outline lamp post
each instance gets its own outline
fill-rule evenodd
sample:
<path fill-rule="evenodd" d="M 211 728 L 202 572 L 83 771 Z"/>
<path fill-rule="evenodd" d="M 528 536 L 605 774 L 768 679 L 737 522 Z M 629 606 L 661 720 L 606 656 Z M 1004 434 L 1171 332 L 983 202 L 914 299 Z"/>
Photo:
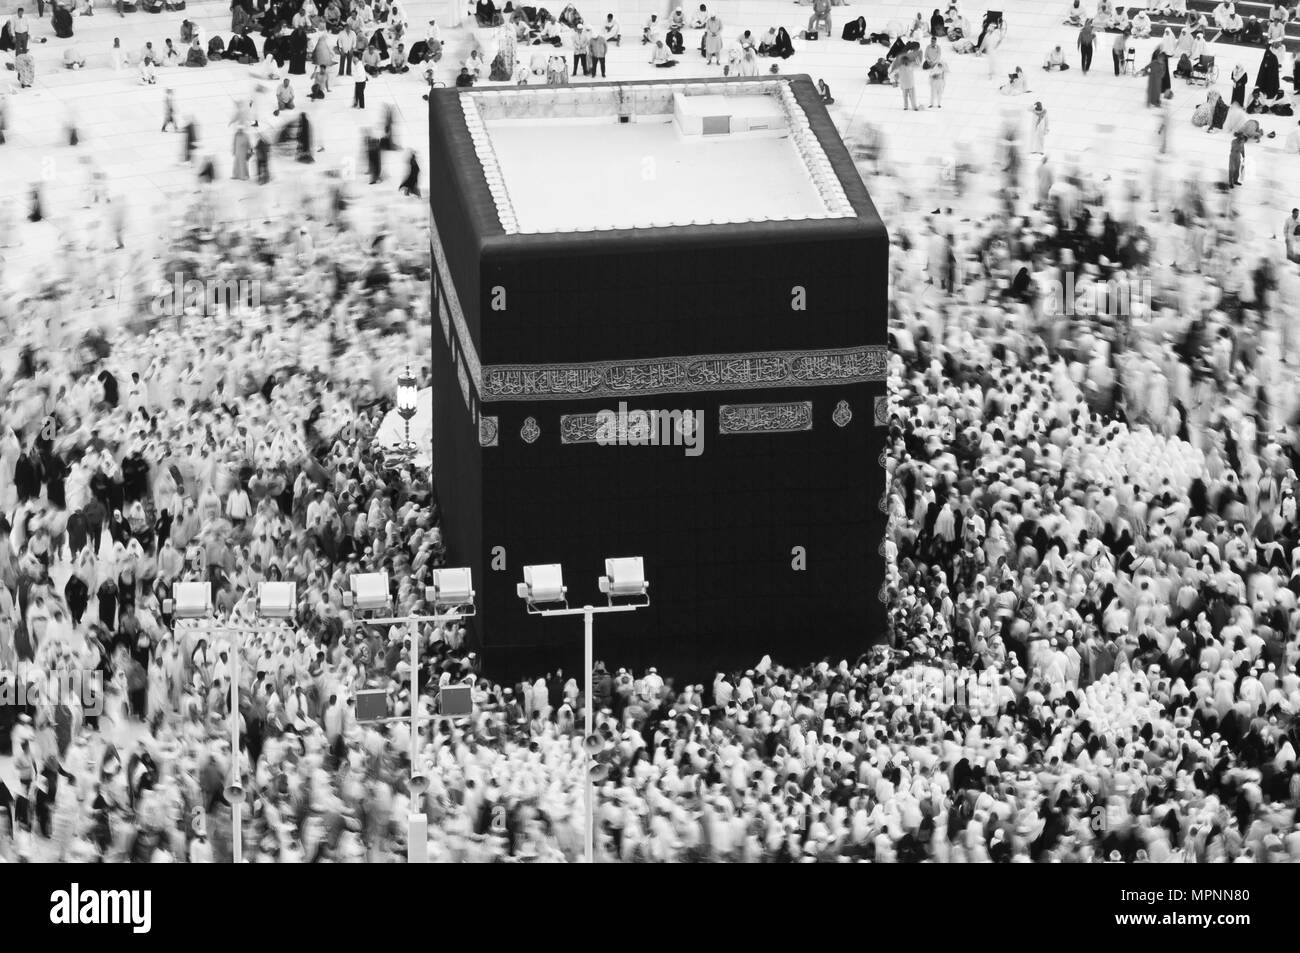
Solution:
<path fill-rule="evenodd" d="M 412 375 L 408 363 L 397 381 L 397 412 L 404 422 L 404 439 L 402 447 L 403 453 L 411 454 L 414 448 L 410 438 L 410 421 L 416 413 L 418 400 L 417 379 Z"/>
<path fill-rule="evenodd" d="M 427 622 L 442 626 L 476 615 L 471 570 L 467 568 L 444 568 L 432 571 L 432 581 L 425 591 L 425 601 L 440 611 L 428 614 L 374 616 L 366 619 L 368 624 L 385 625 Z M 409 714 L 412 812 L 408 822 L 408 863 L 424 862 L 427 840 L 425 816 L 414 812 L 415 801 L 428 788 L 428 780 L 418 768 L 419 732 L 420 714 L 418 704 L 419 638 L 417 632 L 411 636 L 409 663 L 411 671 L 410 708 Z M 350 575 L 350 591 L 345 597 L 345 603 L 356 611 L 388 612 L 391 607 L 387 572 Z"/>
<path fill-rule="evenodd" d="M 240 761 L 242 756 L 239 740 L 240 700 L 240 634 L 278 631 L 282 624 L 229 623 L 210 618 L 212 611 L 210 584 L 203 582 L 179 582 L 173 584 L 171 606 L 164 605 L 164 612 L 170 610 L 176 619 L 195 622 L 187 629 L 198 632 L 229 635 L 232 642 L 230 684 L 230 704 L 231 758 L 230 775 L 225 790 L 225 796 L 232 809 L 232 855 L 234 864 L 242 863 L 242 806 L 244 794 Z M 281 620 L 292 619 L 296 606 L 296 582 L 263 582 L 259 584 L 258 613 L 260 617 Z"/>
<path fill-rule="evenodd" d="M 565 616 L 582 615 L 584 620 L 584 675 L 585 707 L 584 747 L 588 756 L 585 789 L 585 855 L 587 863 L 594 863 L 594 776 L 600 766 L 593 759 L 604 747 L 603 739 L 594 734 L 593 638 L 594 616 L 599 613 L 632 611 L 650 605 L 642 557 L 606 558 L 606 574 L 599 578 L 599 590 L 607 596 L 607 604 L 602 606 L 585 605 L 580 608 L 569 606 L 561 566 L 557 564 L 524 566 L 524 582 L 517 585 L 517 594 L 523 599 L 530 614 L 545 616 Z"/>

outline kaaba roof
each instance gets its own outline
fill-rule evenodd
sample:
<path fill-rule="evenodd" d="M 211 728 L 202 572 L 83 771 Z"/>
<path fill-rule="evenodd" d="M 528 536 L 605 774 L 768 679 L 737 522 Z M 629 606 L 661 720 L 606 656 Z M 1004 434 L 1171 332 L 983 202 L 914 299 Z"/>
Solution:
<path fill-rule="evenodd" d="M 553 253 L 558 243 L 587 247 L 618 232 L 619 240 L 661 238 L 715 240 L 721 227 L 730 241 L 762 241 L 778 232 L 787 239 L 797 232 L 812 240 L 885 229 L 811 79 L 803 75 L 748 78 L 436 90 L 430 97 L 431 176 L 450 179 L 432 190 L 435 224 L 440 224 L 439 202 L 454 201 L 458 235 L 475 232 L 480 245 L 507 246 L 517 253 L 542 245 Z M 686 134 L 681 113 L 695 107 L 694 112 L 732 113 L 732 135 Z"/>

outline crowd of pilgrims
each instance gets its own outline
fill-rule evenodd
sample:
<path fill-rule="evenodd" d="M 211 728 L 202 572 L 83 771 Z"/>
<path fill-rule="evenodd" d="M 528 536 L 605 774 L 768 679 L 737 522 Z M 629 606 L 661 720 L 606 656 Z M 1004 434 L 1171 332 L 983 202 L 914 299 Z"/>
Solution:
<path fill-rule="evenodd" d="M 1300 530 L 1296 515 L 1298 457 L 1295 390 L 1300 343 L 1293 319 L 1300 299 L 1291 214 L 1270 240 L 1255 231 L 1227 194 L 1190 174 L 1180 183 L 1120 176 L 1093 175 L 1066 157 L 1025 170 L 1014 120 L 998 144 L 999 212 L 962 216 L 965 166 L 946 170 L 945 183 L 959 209 L 914 207 L 899 235 L 892 284 L 887 586 L 894 643 L 923 659 L 938 697 L 987 718 L 977 737 L 1016 748 L 1023 760 L 992 795 L 958 792 L 984 802 L 986 825 L 1000 826 L 1013 858 L 1280 862 L 1300 857 L 1296 824 L 1300 638 Z M 1098 811 L 1089 846 L 1087 810 Z"/>
<path fill-rule="evenodd" d="M 1285 862 L 1297 858 L 1300 563 L 1294 418 L 1300 279 L 1288 257 L 1300 217 L 1283 222 L 1288 244 L 1258 238 L 1225 194 L 1194 179 L 1148 191 L 1136 180 L 1104 182 L 1060 157 L 1026 169 L 1014 124 L 997 142 L 994 209 L 969 157 L 947 168 L 939 209 L 904 197 L 891 220 L 891 450 L 886 457 L 888 643 L 846 660 L 769 659 L 689 685 L 662 673 L 598 665 L 593 697 L 608 775 L 597 786 L 597 858 L 622 861 Z M 579 673 L 554 671 L 513 685 L 492 681 L 463 628 L 366 625 L 343 602 L 350 573 L 388 571 L 397 613 L 415 613 L 445 549 L 426 471 L 386 453 L 374 439 L 405 365 L 427 384 L 428 232 L 405 220 L 353 216 L 338 188 L 305 191 L 302 207 L 263 225 L 222 221 L 223 187 L 211 186 L 134 276 L 133 319 L 88 327 L 78 270 L 0 306 L 0 742 L 0 859 L 132 862 L 229 861 L 233 821 L 223 790 L 234 760 L 244 781 L 243 858 L 257 862 L 402 861 L 410 812 L 428 815 L 431 860 L 547 862 L 581 858 L 586 756 Z M 411 802 L 408 728 L 358 722 L 356 691 L 385 688 L 397 716 L 410 711 L 409 639 L 421 648 L 420 707 L 446 684 L 472 685 L 473 717 L 428 720 L 416 759 L 431 788 Z M 233 636 L 170 617 L 166 601 L 175 580 L 208 581 L 219 618 L 251 625 L 258 581 L 296 579 L 300 599 L 293 621 Z M 160 316 L 148 291 L 177 274 L 256 282 L 258 301 Z M 240 751 L 230 751 L 232 653 L 238 653 Z M 880 134 L 860 129 L 852 143 L 888 175 Z"/>
<path fill-rule="evenodd" d="M 786 667 L 769 660 L 695 684 L 600 664 L 593 694 L 609 774 L 597 787 L 597 859 L 630 861 L 1281 862 L 1300 857 L 1295 821 L 1300 570 L 1288 388 L 1299 342 L 1285 320 L 1297 279 L 1280 254 L 1253 244 L 1219 198 L 1189 181 L 1152 217 L 1138 199 L 1110 201 L 1085 173 L 1069 168 L 1047 190 L 1012 192 L 1002 213 L 962 221 L 970 189 L 954 189 L 955 212 L 903 207 L 895 246 L 888 557 L 891 642 L 853 658 Z M 573 672 L 506 685 L 483 673 L 462 628 L 375 627 L 353 619 L 342 598 L 350 572 L 388 570 L 398 612 L 419 611 L 427 573 L 443 559 L 438 513 L 422 470 L 387 458 L 373 440 L 398 374 L 429 327 L 421 237 L 399 227 L 303 213 L 282 229 L 223 225 L 202 205 L 167 246 L 164 269 L 241 269 L 264 282 L 257 309 L 139 321 L 68 344 L 57 292 L 19 302 L 5 321 L 21 353 L 0 379 L 1 644 L 11 771 L 0 795 L 0 855 L 9 860 L 220 861 L 231 859 L 229 679 L 239 651 L 244 859 L 259 862 L 401 861 L 412 806 L 428 815 L 432 860 L 554 862 L 582 856 L 584 695 Z M 395 715 L 409 712 L 409 638 L 421 646 L 420 707 L 444 684 L 472 685 L 473 717 L 429 720 L 417 759 L 432 786 L 411 805 L 408 728 L 358 723 L 355 692 L 386 687 Z M 170 582 L 207 579 L 220 617 L 248 623 L 258 580 L 296 579 L 300 598 L 293 622 L 233 639 L 166 615 Z M 1049 298 L 1072 270 L 1078 311 L 1065 317 Z"/>

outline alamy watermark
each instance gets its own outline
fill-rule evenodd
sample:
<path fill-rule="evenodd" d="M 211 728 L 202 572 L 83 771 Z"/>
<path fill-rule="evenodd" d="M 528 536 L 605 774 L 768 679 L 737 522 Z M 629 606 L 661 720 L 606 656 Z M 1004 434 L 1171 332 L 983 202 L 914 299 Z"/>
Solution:
<path fill-rule="evenodd" d="M 149 933 L 151 929 L 152 890 L 146 889 L 129 889 L 110 890 L 83 889 L 74 881 L 67 890 L 56 890 L 50 894 L 50 923 L 56 925 L 128 925 L 135 934 Z"/>
<path fill-rule="evenodd" d="M 1038 285 L 1045 314 L 1049 316 L 1094 316 L 1125 317 L 1150 313 L 1153 298 L 1150 279 L 1127 281 L 1085 279 L 1077 283 L 1073 271 L 1066 271 L 1063 282 L 1053 279 L 1040 281 Z"/>
<path fill-rule="evenodd" d="M 216 279 L 201 281 L 178 272 L 171 281 L 160 280 L 155 283 L 150 308 L 155 316 L 176 317 L 189 312 L 212 317 L 222 312 L 231 313 L 261 307 L 261 281 L 246 279 Z"/>
<path fill-rule="evenodd" d="M 103 673 L 98 670 L 61 670 L 50 673 L 45 679 L 32 682 L 7 678 L 0 680 L 0 707 L 12 707 L 25 708 L 60 702 L 69 699 L 79 700 L 83 714 L 93 716 L 102 715 L 104 707 L 104 684 Z"/>
<path fill-rule="evenodd" d="M 596 415 L 595 443 L 604 446 L 681 446 L 688 457 L 700 457 L 704 448 L 704 410 L 629 410 L 627 402 L 620 402 L 617 411 L 602 409 Z"/>

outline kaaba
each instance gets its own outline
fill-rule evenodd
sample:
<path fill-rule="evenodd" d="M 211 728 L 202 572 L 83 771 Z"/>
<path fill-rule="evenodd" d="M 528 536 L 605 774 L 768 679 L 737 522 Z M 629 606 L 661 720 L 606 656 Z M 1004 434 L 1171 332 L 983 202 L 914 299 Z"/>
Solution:
<path fill-rule="evenodd" d="M 436 90 L 430 93 L 433 308 L 433 474 L 450 565 L 469 565 L 475 574 L 479 613 L 471 635 L 486 674 L 502 679 L 581 669 L 581 620 L 530 617 L 515 590 L 526 564 L 561 563 L 571 605 L 602 604 L 597 585 L 606 557 L 643 556 L 651 606 L 602 616 L 595 623 L 595 657 L 610 666 L 647 667 L 698 682 L 770 657 L 791 665 L 855 657 L 883 638 L 883 537 L 888 235 L 812 80 L 800 75 L 713 80 Z"/>

